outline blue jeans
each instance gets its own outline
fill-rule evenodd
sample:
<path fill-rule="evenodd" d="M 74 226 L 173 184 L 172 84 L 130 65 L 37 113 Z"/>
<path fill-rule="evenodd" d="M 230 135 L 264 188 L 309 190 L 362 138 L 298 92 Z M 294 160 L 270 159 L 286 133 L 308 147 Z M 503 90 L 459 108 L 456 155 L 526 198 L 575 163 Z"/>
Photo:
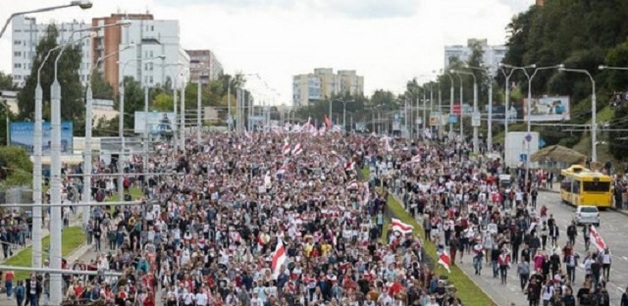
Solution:
<path fill-rule="evenodd" d="M 479 274 L 481 272 L 482 266 L 482 257 L 480 256 L 474 256 L 473 259 L 473 263 L 476 273 L 477 274 Z"/>
<path fill-rule="evenodd" d="M 498 275 L 499 270 L 498 261 L 494 260 L 492 262 L 493 277 L 496 278 L 500 275 Z"/>
<path fill-rule="evenodd" d="M 6 281 L 5 284 L 7 296 L 8 297 L 10 298 L 12 294 L 13 286 L 12 281 Z"/>
<path fill-rule="evenodd" d="M 39 306 L 38 301 L 38 296 L 35 294 L 29 294 L 30 306 Z"/>

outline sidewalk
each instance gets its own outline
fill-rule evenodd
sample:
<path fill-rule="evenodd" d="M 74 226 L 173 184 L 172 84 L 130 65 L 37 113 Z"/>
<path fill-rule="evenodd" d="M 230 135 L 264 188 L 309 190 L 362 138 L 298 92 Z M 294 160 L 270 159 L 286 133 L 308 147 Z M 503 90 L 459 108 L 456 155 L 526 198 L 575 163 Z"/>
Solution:
<path fill-rule="evenodd" d="M 0 259 L 0 264 L 4 264 L 10 259 L 19 255 L 23 251 L 28 248 L 32 246 L 32 239 L 29 239 L 24 246 L 12 245 L 17 247 L 11 249 L 14 254 L 6 258 Z M 80 210 L 71 217 L 69 227 L 82 226 L 82 221 L 80 217 L 82 215 Z M 43 228 L 41 238 L 43 239 L 49 236 L 51 234 L 47 228 Z M 46 225 L 49 219 L 45 219 L 43 225 Z"/>

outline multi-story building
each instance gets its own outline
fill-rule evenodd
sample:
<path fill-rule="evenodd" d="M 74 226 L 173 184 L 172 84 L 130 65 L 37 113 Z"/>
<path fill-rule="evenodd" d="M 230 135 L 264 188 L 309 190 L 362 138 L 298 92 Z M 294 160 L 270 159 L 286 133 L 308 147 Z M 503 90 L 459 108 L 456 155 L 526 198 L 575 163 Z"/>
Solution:
<path fill-rule="evenodd" d="M 36 54 L 36 48 L 40 40 L 46 35 L 49 24 L 41 23 L 37 23 L 36 19 L 32 17 L 22 16 L 16 16 L 12 21 L 12 75 L 14 84 L 20 87 L 24 85 L 26 80 L 30 75 L 33 67 L 33 59 Z M 82 22 L 76 21 L 56 24 L 59 35 L 57 39 L 57 43 L 62 43 L 68 41 L 72 32 L 91 28 L 90 24 Z M 82 53 L 80 69 L 79 73 L 81 82 L 85 83 L 90 72 L 91 64 L 91 49 L 92 41 L 87 39 L 80 42 Z M 74 39 L 80 36 L 75 34 Z"/>
<path fill-rule="evenodd" d="M 96 71 L 102 74 L 105 80 L 111 84 L 117 93 L 119 83 L 126 76 L 132 77 L 144 86 L 155 86 L 166 83 L 169 78 L 172 85 L 175 80 L 182 81 L 189 81 L 189 57 L 180 45 L 179 24 L 177 20 L 154 20 L 151 14 L 112 14 L 110 17 L 93 18 L 91 24 L 82 22 L 61 23 L 57 25 L 59 33 L 58 44 L 67 41 L 71 33 L 76 30 L 85 30 L 94 27 L 112 24 L 121 21 L 130 21 L 130 26 L 109 27 L 95 31 L 95 37 L 81 42 L 82 57 L 80 73 L 80 78 L 84 85 L 93 66 L 100 57 L 110 55 L 97 67 Z M 23 85 L 25 80 L 30 74 L 32 67 L 32 59 L 36 53 L 36 46 L 45 35 L 48 24 L 38 24 L 35 18 L 18 16 L 12 20 L 13 32 L 13 66 L 12 73 L 14 83 L 19 86 Z"/>
<path fill-rule="evenodd" d="M 98 59 L 104 55 L 113 54 L 104 59 L 98 68 L 98 72 L 102 74 L 104 79 L 113 86 L 115 92 L 119 91 L 116 85 L 120 83 L 120 77 L 119 64 L 120 58 L 117 52 L 120 48 L 122 41 L 123 28 L 119 26 L 111 26 L 97 31 L 92 43 L 92 59 L 91 63 L 95 64 Z M 149 14 L 112 14 L 107 17 L 92 18 L 92 27 L 107 25 L 111 25 L 128 20 L 154 20 L 153 15 Z"/>
<path fill-rule="evenodd" d="M 185 50 L 190 58 L 190 81 L 196 83 L 197 83 L 200 77 L 202 84 L 207 84 L 208 80 L 216 80 L 223 73 L 223 69 L 222 65 L 218 60 L 213 52 L 207 49 L 203 50 Z"/>
<path fill-rule="evenodd" d="M 355 70 L 339 70 L 335 75 L 332 68 L 316 68 L 313 73 L 297 75 L 293 76 L 293 107 L 300 107 L 337 95 L 343 94 L 362 95 L 364 90 L 364 77 L 358 76 Z"/>
<path fill-rule="evenodd" d="M 118 47 L 120 51 L 119 56 L 118 80 L 122 80 L 126 77 L 131 77 L 139 82 L 144 86 L 150 87 L 167 84 L 181 84 L 189 81 L 189 72 L 190 58 L 180 44 L 180 35 L 179 22 L 175 20 L 152 20 L 140 19 L 138 20 L 130 20 L 131 26 L 121 28 L 121 37 Z M 127 46 L 133 46 L 133 48 L 122 50 Z"/>
<path fill-rule="evenodd" d="M 472 46 L 478 42 L 482 47 L 483 53 L 483 61 L 486 67 L 495 75 L 498 71 L 499 66 L 506 54 L 508 49 L 507 46 L 501 45 L 488 45 L 487 39 L 469 39 L 466 46 L 464 45 L 457 45 L 445 46 L 444 57 L 444 68 L 449 68 L 452 59 L 456 58 L 464 62 L 468 60 L 472 53 Z"/>

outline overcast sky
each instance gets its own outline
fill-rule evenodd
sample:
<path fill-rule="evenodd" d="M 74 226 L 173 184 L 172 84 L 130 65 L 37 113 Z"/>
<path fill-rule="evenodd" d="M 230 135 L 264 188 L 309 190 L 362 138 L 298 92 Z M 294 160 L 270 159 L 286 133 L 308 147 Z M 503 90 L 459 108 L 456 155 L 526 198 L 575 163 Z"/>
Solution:
<path fill-rule="evenodd" d="M 190 49 L 210 49 L 215 52 L 227 72 L 258 73 L 268 85 L 280 93 L 275 104 L 290 102 L 292 75 L 310 72 L 314 67 L 328 67 L 337 69 L 353 69 L 365 77 L 365 94 L 370 95 L 374 90 L 382 88 L 399 92 L 403 91 L 406 80 L 443 69 L 444 45 L 466 44 L 467 38 L 487 38 L 490 44 L 503 44 L 506 37 L 505 27 L 514 15 L 526 9 L 535 0 L 93 0 L 94 8 L 84 11 L 73 8 L 37 15 L 38 22 L 86 20 L 115 13 L 153 13 L 156 19 L 176 19 L 180 21 L 182 47 Z M 62 4 L 71 0 L 0 0 L 0 20 L 4 21 L 13 12 L 33 9 L 49 5 Z M 0 70 L 10 74 L 11 60 L 10 28 L 0 40 Z"/>

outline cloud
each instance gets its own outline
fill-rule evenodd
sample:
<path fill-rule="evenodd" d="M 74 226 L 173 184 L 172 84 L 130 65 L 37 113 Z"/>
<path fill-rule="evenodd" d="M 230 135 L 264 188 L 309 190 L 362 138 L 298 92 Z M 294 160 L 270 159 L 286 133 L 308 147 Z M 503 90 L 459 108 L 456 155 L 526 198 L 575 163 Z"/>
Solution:
<path fill-rule="evenodd" d="M 531 5 L 535 4 L 535 0 L 498 0 L 498 2 L 506 6 L 510 7 L 512 11 L 517 12 L 522 12 L 527 10 Z"/>

